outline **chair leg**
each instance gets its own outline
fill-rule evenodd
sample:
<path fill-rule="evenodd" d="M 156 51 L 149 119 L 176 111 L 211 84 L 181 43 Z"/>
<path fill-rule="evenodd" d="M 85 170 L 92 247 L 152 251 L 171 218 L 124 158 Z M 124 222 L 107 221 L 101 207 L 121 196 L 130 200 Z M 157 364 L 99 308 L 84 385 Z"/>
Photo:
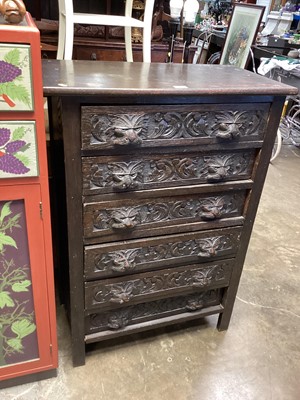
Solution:
<path fill-rule="evenodd" d="M 151 41 L 152 29 L 151 25 L 145 25 L 143 29 L 143 62 L 151 62 Z"/>
<path fill-rule="evenodd" d="M 154 6 L 154 0 L 146 0 L 144 18 L 143 40 L 143 61 L 146 62 L 151 62 L 151 48 L 152 26 L 153 10 Z"/>
<path fill-rule="evenodd" d="M 74 25 L 73 21 L 70 21 L 70 18 L 66 18 L 66 25 L 65 44 L 65 48 L 64 59 L 67 60 L 71 60 L 72 58 L 73 51 L 74 31 Z"/>
<path fill-rule="evenodd" d="M 57 57 L 55 57 L 59 60 L 62 60 L 64 57 L 65 46 L 66 28 L 66 23 L 65 16 L 61 14 L 59 16 L 59 25 L 58 40 Z"/>
<path fill-rule="evenodd" d="M 125 41 L 126 57 L 126 61 L 129 62 L 133 62 L 132 44 L 131 31 L 131 27 L 126 27 L 128 26 L 124 27 L 125 33 Z"/>

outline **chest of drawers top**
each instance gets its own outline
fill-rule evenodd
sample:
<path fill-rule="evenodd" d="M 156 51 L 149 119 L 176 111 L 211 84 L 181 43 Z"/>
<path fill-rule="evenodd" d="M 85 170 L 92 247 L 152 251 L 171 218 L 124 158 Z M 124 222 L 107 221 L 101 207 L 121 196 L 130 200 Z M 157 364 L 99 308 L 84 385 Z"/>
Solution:
<path fill-rule="evenodd" d="M 255 96 L 274 95 L 292 95 L 297 93 L 297 89 L 266 78 L 245 70 L 228 66 L 179 64 L 140 63 L 84 61 L 84 60 L 73 61 L 43 60 L 44 95 L 49 96 L 71 96 L 75 95 L 86 96 L 115 96 L 119 97 L 126 96 L 134 97 L 141 96 L 156 96 L 156 103 L 159 103 L 159 97 L 176 95 L 185 96 L 206 96 L 210 98 L 221 95 L 234 96 L 251 95 Z M 172 103 L 172 97 L 168 100 Z"/>

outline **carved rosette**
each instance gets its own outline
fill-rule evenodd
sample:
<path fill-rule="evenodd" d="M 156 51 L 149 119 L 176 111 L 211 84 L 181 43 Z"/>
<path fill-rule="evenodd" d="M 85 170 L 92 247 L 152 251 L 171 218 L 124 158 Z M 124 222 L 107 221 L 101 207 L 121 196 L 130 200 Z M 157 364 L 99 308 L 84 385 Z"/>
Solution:
<path fill-rule="evenodd" d="M 191 198 L 186 200 L 176 201 L 166 201 L 166 203 L 149 202 L 147 205 L 139 205 L 131 207 L 124 207 L 108 209 L 95 210 L 93 213 L 93 231 L 114 230 L 130 230 L 151 223 L 159 223 L 167 221 L 174 221 L 188 218 L 197 221 L 204 221 L 217 219 L 237 215 L 240 213 L 244 198 L 244 193 L 236 193 L 220 196 L 213 196 L 205 198 Z"/>
<path fill-rule="evenodd" d="M 234 251 L 236 241 L 240 235 L 230 234 L 218 236 L 198 239 L 194 239 L 186 241 L 180 241 L 157 245 L 123 250 L 114 251 L 107 253 L 97 254 L 94 259 L 94 271 L 97 272 L 111 271 L 115 273 L 119 273 L 135 271 L 147 264 L 171 259 L 173 263 L 177 259 L 179 260 L 183 257 L 190 257 L 193 259 L 208 259 L 221 255 L 225 252 L 229 253 Z"/>
<path fill-rule="evenodd" d="M 97 306 L 101 304 L 109 303 L 122 304 L 130 302 L 135 297 L 142 297 L 156 293 L 166 292 L 180 288 L 205 288 L 214 285 L 225 285 L 228 283 L 232 267 L 231 262 L 224 262 L 207 266 L 197 266 L 182 268 L 172 272 L 166 271 L 159 271 L 149 276 L 140 277 L 133 278 L 124 282 L 114 283 L 99 283 L 90 291 L 86 301 L 92 306 Z"/>
<path fill-rule="evenodd" d="M 206 307 L 219 304 L 219 290 L 209 290 L 211 291 L 197 293 L 173 298 L 169 298 L 127 307 L 115 311 L 111 311 L 103 313 L 92 314 L 87 317 L 87 331 L 91 332 L 105 330 L 119 330 L 124 328 L 128 325 L 135 324 L 141 322 L 147 318 L 156 319 L 168 315 L 173 312 L 180 313 L 198 311 Z"/>
<path fill-rule="evenodd" d="M 140 144 L 144 141 L 189 138 L 217 138 L 225 140 L 232 140 L 241 137 L 253 136 L 262 137 L 266 124 L 266 112 L 262 110 L 248 111 L 227 110 L 229 111 L 217 110 L 219 111 L 167 112 L 158 112 L 148 113 L 144 112 L 126 113 L 99 113 L 89 114 L 84 118 L 88 118 L 87 123 L 91 132 L 90 141 L 90 145 L 101 144 L 121 145 L 136 144 Z"/>

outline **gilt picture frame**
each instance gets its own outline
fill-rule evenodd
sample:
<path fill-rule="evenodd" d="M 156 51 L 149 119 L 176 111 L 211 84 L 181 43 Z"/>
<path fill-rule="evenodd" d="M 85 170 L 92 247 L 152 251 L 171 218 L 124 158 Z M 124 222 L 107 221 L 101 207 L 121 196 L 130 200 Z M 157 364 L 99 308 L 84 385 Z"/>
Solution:
<path fill-rule="evenodd" d="M 226 35 L 224 44 L 221 55 L 220 62 L 221 65 L 232 65 L 236 67 L 243 68 L 247 66 L 249 59 L 249 54 L 250 48 L 255 41 L 265 8 L 264 6 L 258 6 L 253 4 L 243 3 L 235 3 L 233 9 Z"/>

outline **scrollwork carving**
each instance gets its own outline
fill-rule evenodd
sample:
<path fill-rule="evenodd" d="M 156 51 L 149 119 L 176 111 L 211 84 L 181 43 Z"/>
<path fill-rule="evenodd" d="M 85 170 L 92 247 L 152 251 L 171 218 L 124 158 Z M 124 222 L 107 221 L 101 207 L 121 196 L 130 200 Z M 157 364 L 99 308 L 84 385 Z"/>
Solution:
<path fill-rule="evenodd" d="M 208 306 L 218 304 L 219 300 L 219 290 L 209 290 L 211 291 L 189 294 L 190 295 L 164 299 L 125 307 L 119 310 L 106 312 L 97 314 L 91 314 L 88 318 L 89 331 L 106 330 L 117 330 L 122 329 L 127 326 L 144 320 L 145 317 L 150 317 L 153 319 L 169 314 L 172 310 L 176 310 L 176 314 L 186 312 L 194 312 Z"/>
<path fill-rule="evenodd" d="M 217 264 L 206 266 L 188 267 L 186 268 L 182 267 L 171 272 L 161 271 L 142 277 L 135 277 L 131 280 L 119 283 L 98 283 L 88 297 L 88 302 L 91 301 L 93 305 L 97 305 L 105 303 L 115 303 L 122 304 L 129 301 L 136 296 L 144 296 L 156 293 L 163 292 L 178 288 L 197 287 L 205 288 L 213 284 L 227 284 L 231 271 L 231 262 L 221 262 Z"/>
<path fill-rule="evenodd" d="M 126 250 L 122 250 L 111 252 L 107 254 L 97 255 L 94 260 L 95 269 L 99 271 L 111 270 L 114 272 L 122 272 L 134 270 L 136 267 L 137 263 L 136 259 L 138 255 L 138 249 L 128 249 Z"/>
<path fill-rule="evenodd" d="M 110 177 L 112 186 L 117 189 L 133 189 L 138 188 L 139 184 L 143 182 L 143 166 L 141 162 L 133 163 L 127 163 L 115 163 L 107 166 L 109 173 L 110 171 Z"/>
<path fill-rule="evenodd" d="M 123 304 L 125 302 L 129 302 L 130 300 L 134 295 L 133 290 L 134 292 L 134 282 L 124 282 L 126 283 L 111 285 L 110 290 L 110 299 L 109 301 L 113 303 Z M 99 292 L 95 297 L 95 300 L 97 300 L 97 296 L 99 296 Z"/>
<path fill-rule="evenodd" d="M 159 140 L 187 138 L 215 137 L 220 139 L 231 140 L 247 136 L 258 136 L 262 134 L 266 124 L 266 112 L 262 110 L 240 110 L 230 110 L 226 111 L 222 110 L 215 110 L 213 111 L 194 111 L 188 112 L 172 111 L 148 113 L 144 112 L 130 113 L 132 112 L 100 114 L 94 113 L 88 116 L 89 120 L 88 123 L 91 127 L 91 144 L 109 143 L 115 145 L 141 144 L 142 141 L 153 140 Z"/>
<path fill-rule="evenodd" d="M 91 131 L 94 141 L 103 143 L 108 142 L 114 145 L 126 145 L 133 144 L 137 145 L 141 143 L 144 136 L 145 138 L 145 132 L 147 128 L 148 117 L 144 115 L 134 114 L 118 114 L 114 115 L 93 115 L 91 119 L 92 131 Z"/>
<path fill-rule="evenodd" d="M 212 258 L 217 256 L 224 251 L 232 251 L 235 247 L 235 243 L 239 236 L 234 234 L 226 234 L 218 236 L 166 243 L 155 246 L 150 246 L 114 251 L 94 256 L 94 271 L 111 271 L 118 273 L 136 270 L 144 264 L 153 263 L 165 260 L 170 260 L 181 259 L 182 257 L 203 258 Z"/>
<path fill-rule="evenodd" d="M 249 159 L 242 155 L 236 155 L 228 154 L 230 155 L 224 154 L 226 155 L 210 156 L 205 156 L 205 162 L 207 165 L 207 182 L 217 182 L 225 180 L 227 177 L 241 174 L 246 171 L 247 167 L 249 164 Z"/>
<path fill-rule="evenodd" d="M 193 277 L 193 281 L 192 285 L 196 287 L 204 287 L 209 285 L 214 281 L 222 280 L 224 276 L 224 272 L 222 268 L 218 268 L 216 272 L 216 266 L 212 266 L 211 268 L 204 269 L 197 272 Z"/>
<path fill-rule="evenodd" d="M 111 187 L 112 189 L 129 190 L 134 190 L 149 185 L 160 183 L 187 182 L 185 181 L 200 182 L 216 182 L 250 174 L 252 164 L 254 155 L 253 152 L 240 153 L 212 154 L 203 156 L 193 155 L 189 157 L 156 160 L 150 159 L 126 162 L 110 162 L 107 164 L 101 164 L 94 161 L 85 168 L 84 176 L 85 186 L 94 189 Z"/>
<path fill-rule="evenodd" d="M 123 207 L 112 209 L 95 210 L 93 214 L 93 230 L 120 229 L 130 229 L 150 223 L 160 223 L 166 221 L 171 221 L 179 219 L 191 218 L 197 220 L 212 220 L 238 213 L 244 198 L 244 194 L 230 194 L 221 196 L 214 196 L 203 198 L 192 198 L 187 200 L 177 201 L 167 201 L 166 203 L 150 202 L 145 205 L 138 205 L 134 207 Z"/>

